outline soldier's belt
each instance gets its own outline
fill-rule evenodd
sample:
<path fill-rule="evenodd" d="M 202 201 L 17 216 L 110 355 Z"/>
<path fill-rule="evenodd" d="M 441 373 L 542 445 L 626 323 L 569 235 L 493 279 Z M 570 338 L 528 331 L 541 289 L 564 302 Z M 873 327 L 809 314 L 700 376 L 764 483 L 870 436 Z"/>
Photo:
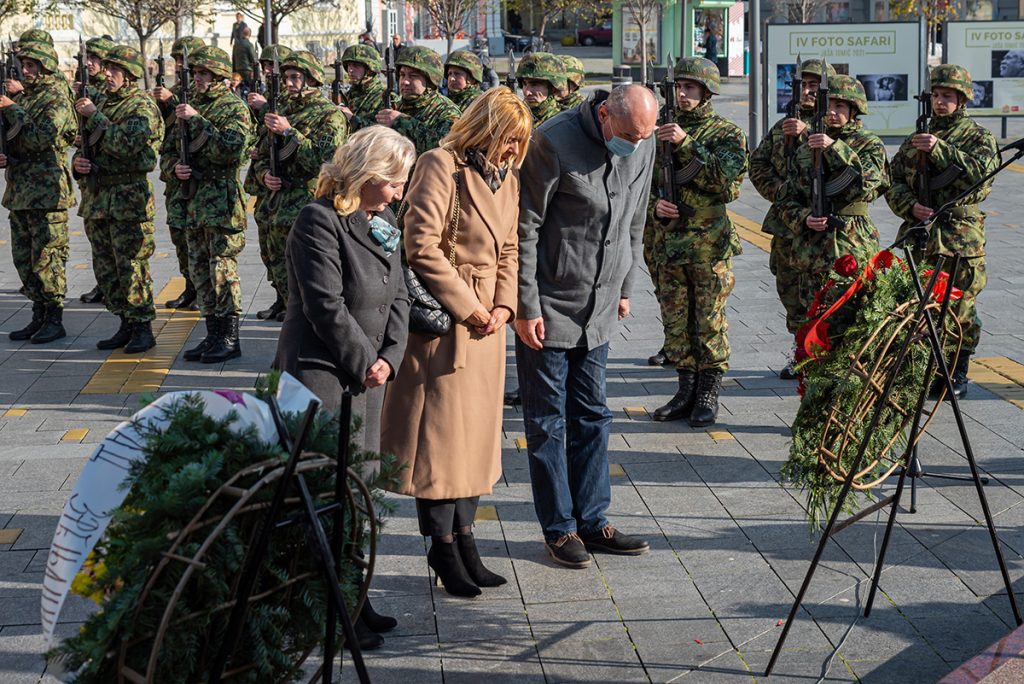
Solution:
<path fill-rule="evenodd" d="M 955 206 L 949 210 L 949 215 L 954 218 L 969 218 L 983 216 L 978 204 L 973 204 L 971 205 L 967 205 Z"/>
<path fill-rule="evenodd" d="M 702 219 L 722 217 L 726 216 L 727 213 L 725 205 L 713 205 L 715 206 L 703 207 L 692 207 L 693 214 L 688 218 L 693 219 Z"/>
<path fill-rule="evenodd" d="M 833 213 L 837 216 L 843 216 L 847 217 L 851 216 L 864 217 L 869 217 L 869 204 L 866 202 L 854 202 L 837 209 Z"/>
<path fill-rule="evenodd" d="M 237 179 L 238 175 L 238 169 L 233 168 L 231 169 L 194 169 L 194 175 L 199 179 L 204 181 L 211 180 L 218 180 Z"/>
<path fill-rule="evenodd" d="M 146 181 L 147 175 L 143 173 L 105 174 L 100 173 L 95 178 L 96 186 L 100 188 L 106 188 L 140 182 Z"/>

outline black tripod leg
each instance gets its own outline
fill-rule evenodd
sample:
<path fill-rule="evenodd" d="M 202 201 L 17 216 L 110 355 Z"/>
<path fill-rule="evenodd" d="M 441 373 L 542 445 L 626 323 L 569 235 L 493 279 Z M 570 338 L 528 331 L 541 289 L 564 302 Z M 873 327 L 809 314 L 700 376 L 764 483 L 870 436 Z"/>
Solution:
<path fill-rule="evenodd" d="M 338 506 L 333 513 L 333 540 L 329 562 L 334 563 L 335 573 L 340 572 L 340 558 L 343 553 L 345 516 L 344 502 L 347 485 L 351 416 L 351 394 L 347 391 L 343 394 L 339 422 L 339 433 L 337 462 L 335 478 L 335 502 Z M 323 684 L 330 684 L 332 679 L 335 644 L 334 644 L 338 617 L 335 611 L 335 605 L 332 600 L 327 606 L 323 673 L 322 680 Z M 350 642 L 350 648 L 359 649 L 358 642 Z"/>

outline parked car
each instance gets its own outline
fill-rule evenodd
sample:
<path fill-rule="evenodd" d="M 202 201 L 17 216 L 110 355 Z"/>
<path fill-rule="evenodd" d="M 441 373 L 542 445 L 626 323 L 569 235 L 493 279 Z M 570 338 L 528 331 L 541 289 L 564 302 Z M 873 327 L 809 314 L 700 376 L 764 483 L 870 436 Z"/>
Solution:
<path fill-rule="evenodd" d="M 601 26 L 577 30 L 577 43 L 584 46 L 603 45 L 611 45 L 613 41 L 612 22 L 605 22 Z"/>

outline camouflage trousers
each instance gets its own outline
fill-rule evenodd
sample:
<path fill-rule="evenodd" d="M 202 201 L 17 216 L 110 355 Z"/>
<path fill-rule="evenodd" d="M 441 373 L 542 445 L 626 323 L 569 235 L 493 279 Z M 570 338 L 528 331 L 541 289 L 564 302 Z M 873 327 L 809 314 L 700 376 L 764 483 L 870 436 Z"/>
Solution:
<path fill-rule="evenodd" d="M 183 200 L 167 198 L 165 194 L 168 228 L 173 246 L 174 244 L 179 271 L 186 280 L 190 280 L 186 232 L 187 220 L 187 208 Z"/>
<path fill-rule="evenodd" d="M 955 316 L 962 329 L 961 353 L 971 357 L 975 352 L 979 343 L 982 326 L 977 310 L 977 298 L 987 283 L 987 270 L 985 257 L 965 258 L 961 262 L 954 286 L 962 290 L 963 294 L 960 300 L 951 301 L 950 314 Z M 924 262 L 929 268 L 934 266 L 934 260 L 925 256 Z M 951 267 L 951 260 L 945 259 L 942 268 L 948 271 Z"/>
<path fill-rule="evenodd" d="M 730 352 L 726 306 L 735 282 L 730 258 L 706 263 L 687 264 L 667 262 L 659 269 L 660 302 L 665 336 L 664 348 L 668 357 L 674 361 L 677 369 L 694 371 L 715 370 L 724 372 L 728 370 Z"/>
<path fill-rule="evenodd" d="M 275 272 L 273 266 L 270 249 L 268 243 L 271 228 L 268 222 L 261 220 L 256 220 L 260 256 L 266 270 L 268 282 L 277 289 L 274 279 Z"/>
<path fill-rule="evenodd" d="M 153 222 L 133 223 L 124 223 L 107 220 L 85 220 L 85 228 L 92 250 L 94 276 L 103 295 L 106 308 L 112 313 L 133 322 L 152 321 L 155 317 L 152 283 L 149 260 L 155 249 L 155 227 Z"/>
<path fill-rule="evenodd" d="M 291 228 L 291 224 L 284 225 L 279 224 L 270 226 L 267 239 L 268 257 L 269 262 L 268 267 L 269 278 L 278 294 L 286 304 L 288 300 L 288 292 L 287 265 L 285 252 L 289 233 Z"/>
<path fill-rule="evenodd" d="M 237 256 L 245 246 L 244 232 L 226 232 L 214 226 L 189 226 L 186 231 L 190 275 L 197 292 L 197 299 L 202 315 L 225 317 L 241 314 L 241 296 L 240 281 L 237 264 Z"/>
<path fill-rule="evenodd" d="M 48 212 L 42 211 L 10 211 L 11 244 L 13 260 L 22 284 L 21 292 L 32 302 L 56 304 L 62 308 L 66 291 L 66 264 L 69 254 L 67 220 L 67 211 Z"/>
<path fill-rule="evenodd" d="M 802 305 L 799 287 L 800 282 L 799 273 L 795 263 L 793 251 L 793 244 L 791 240 L 776 235 L 772 237 L 769 261 L 770 272 L 775 276 L 777 293 L 785 311 L 786 326 L 789 333 L 795 336 L 798 331 L 807 321 L 807 308 Z"/>
<path fill-rule="evenodd" d="M 644 228 L 643 237 L 643 257 L 648 269 L 653 285 L 655 298 L 660 302 L 660 271 L 666 259 L 666 253 L 664 241 L 664 231 L 661 226 L 649 220 Z"/>

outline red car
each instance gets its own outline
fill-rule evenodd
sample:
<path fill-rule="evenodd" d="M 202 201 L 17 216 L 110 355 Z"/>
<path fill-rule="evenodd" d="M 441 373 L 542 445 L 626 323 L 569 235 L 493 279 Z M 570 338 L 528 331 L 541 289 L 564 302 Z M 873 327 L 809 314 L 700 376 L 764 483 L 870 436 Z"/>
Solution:
<path fill-rule="evenodd" d="M 586 46 L 601 45 L 611 45 L 613 41 L 612 22 L 606 22 L 599 27 L 577 30 L 577 44 Z"/>

